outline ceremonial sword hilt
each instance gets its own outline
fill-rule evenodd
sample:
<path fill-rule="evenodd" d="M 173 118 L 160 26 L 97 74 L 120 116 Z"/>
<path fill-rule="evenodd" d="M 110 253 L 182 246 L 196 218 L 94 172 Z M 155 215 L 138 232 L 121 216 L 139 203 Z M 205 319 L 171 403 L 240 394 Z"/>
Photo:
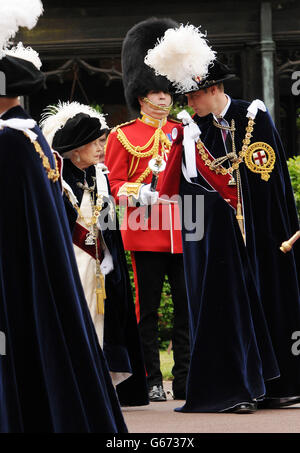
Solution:
<path fill-rule="evenodd" d="M 283 253 L 287 253 L 288 252 L 292 249 L 293 245 L 300 237 L 300 230 L 294 234 L 289 240 L 285 241 L 281 244 L 280 249 Z"/>
<path fill-rule="evenodd" d="M 162 156 L 157 156 L 149 161 L 148 166 L 151 169 L 152 173 L 152 178 L 150 186 L 150 191 L 155 193 L 157 185 L 158 181 L 159 173 L 165 170 L 166 164 Z M 151 211 L 151 205 L 148 205 L 148 208 L 145 213 L 145 221 L 150 217 Z"/>

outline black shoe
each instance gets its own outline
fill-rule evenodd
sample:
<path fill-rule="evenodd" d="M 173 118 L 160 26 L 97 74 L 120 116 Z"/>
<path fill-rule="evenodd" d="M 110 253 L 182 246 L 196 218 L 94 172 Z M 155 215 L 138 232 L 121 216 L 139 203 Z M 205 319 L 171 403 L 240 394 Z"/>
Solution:
<path fill-rule="evenodd" d="M 153 402 L 156 401 L 166 401 L 167 399 L 162 385 L 153 385 L 153 386 L 149 388 L 149 400 Z"/>
<path fill-rule="evenodd" d="M 263 400 L 258 402 L 258 408 L 261 409 L 276 409 L 300 403 L 300 396 L 293 396 L 295 397 L 275 398 L 267 398 Z"/>
<path fill-rule="evenodd" d="M 231 413 L 244 414 L 248 414 L 256 412 L 257 408 L 257 404 L 254 402 L 251 403 L 242 403 L 237 405 L 232 408 L 231 408 L 221 412 L 224 413 Z"/>

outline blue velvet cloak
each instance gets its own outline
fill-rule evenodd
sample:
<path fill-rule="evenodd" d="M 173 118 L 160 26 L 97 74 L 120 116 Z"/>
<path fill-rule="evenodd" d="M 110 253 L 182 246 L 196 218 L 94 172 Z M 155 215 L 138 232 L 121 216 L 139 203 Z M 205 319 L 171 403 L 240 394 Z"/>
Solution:
<path fill-rule="evenodd" d="M 284 152 L 279 136 L 268 113 L 260 111 L 256 118 L 251 143 L 262 141 L 272 146 L 276 154 L 276 163 L 268 182 L 263 181 L 258 174 L 251 172 L 243 162 L 240 166 L 247 246 L 245 246 L 235 216 L 235 211 L 199 174 L 195 183 L 190 183 L 181 175 L 180 196 L 191 194 L 194 203 L 192 212 L 194 216 L 196 195 L 204 195 L 204 236 L 202 240 L 189 242 L 185 241 L 187 231 L 183 224 L 184 261 L 189 304 L 192 353 L 187 389 L 187 400 L 185 405 L 178 410 L 184 412 L 216 412 L 228 409 L 242 402 L 250 402 L 253 398 L 268 397 L 284 397 L 300 395 L 300 358 L 292 354 L 292 333 L 300 330 L 299 271 L 296 256 L 299 252 L 299 242 L 290 253 L 284 254 L 279 250 L 280 245 L 299 229 L 299 225 Z M 214 158 L 224 156 L 225 152 L 220 130 L 213 125 L 212 115 L 201 118 L 194 117 L 202 132 L 201 139 Z M 246 116 L 248 103 L 233 99 L 225 117 L 229 124 L 232 117 L 236 123 L 236 143 L 237 153 L 241 150 L 248 120 Z"/>
<path fill-rule="evenodd" d="M 128 272 L 124 249 L 116 212 L 114 212 L 113 228 L 105 228 L 102 232 L 103 238 L 113 258 L 114 270 L 105 277 L 106 295 L 104 325 L 104 340 L 103 349 L 110 371 L 117 372 L 128 372 L 133 374 L 127 379 L 116 386 L 121 405 L 128 406 L 149 405 L 144 361 L 137 324 L 133 299 Z M 77 182 L 84 183 L 85 178 L 90 187 L 94 184 L 95 169 L 93 165 L 84 172 L 73 165 L 69 159 L 65 159 L 63 166 L 63 177 L 72 189 L 80 205 L 84 191 L 77 186 Z M 77 212 L 70 202 L 68 198 L 64 195 L 66 209 L 71 231 L 73 231 L 77 217 Z M 100 221 L 102 225 L 109 226 L 107 207 L 108 200 L 104 200 L 103 210 L 100 214 Z M 107 182 L 109 187 L 108 177 Z"/>
<path fill-rule="evenodd" d="M 28 138 L 20 131 L 4 128 L 0 133 L 0 165 L 1 171 L 0 188 L 2 195 L 2 211 L 0 225 L 0 330 L 6 335 L 6 355 L 0 356 L 0 432 L 100 432 L 104 433 L 127 432 L 115 390 L 114 390 L 104 357 L 100 348 L 81 285 L 74 254 L 73 247 L 59 182 L 54 183 L 48 179 L 40 157 Z M 54 158 L 38 127 L 34 127 L 40 144 L 54 169 Z M 14 107 L 5 113 L 1 119 L 20 118 L 29 118 L 21 107 Z"/>

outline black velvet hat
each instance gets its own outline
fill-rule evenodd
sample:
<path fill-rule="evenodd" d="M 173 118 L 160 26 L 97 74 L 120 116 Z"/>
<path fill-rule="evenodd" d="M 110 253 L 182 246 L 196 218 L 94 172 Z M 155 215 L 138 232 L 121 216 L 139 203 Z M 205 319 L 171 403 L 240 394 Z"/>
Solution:
<path fill-rule="evenodd" d="M 67 120 L 67 121 L 63 127 L 57 130 L 53 138 L 52 148 L 62 155 L 66 152 L 70 151 L 87 144 L 95 140 L 105 133 L 106 129 L 101 129 L 101 124 L 99 119 L 88 115 L 84 113 L 78 113 L 77 115 Z"/>
<path fill-rule="evenodd" d="M 32 94 L 32 93 L 41 89 L 44 82 L 44 74 L 39 70 L 36 67 L 33 63 L 24 59 L 15 56 L 5 55 L 0 61 L 0 71 L 4 73 L 5 77 L 5 92 L 0 92 L 1 96 L 10 97 L 14 97 Z"/>
<path fill-rule="evenodd" d="M 144 59 L 149 49 L 153 47 L 157 41 L 157 39 L 162 37 L 167 29 L 172 28 L 178 28 L 178 23 L 169 18 L 157 18 L 153 17 L 138 23 L 128 31 L 123 42 L 121 59 L 122 65 L 124 92 L 126 101 L 129 108 L 134 114 L 138 114 L 140 110 L 140 105 L 138 101 L 138 97 L 145 97 L 150 90 L 158 91 L 171 92 L 171 85 L 167 78 L 160 76 L 156 76 L 154 70 L 144 63 Z"/>
<path fill-rule="evenodd" d="M 216 59 L 209 68 L 207 77 L 205 79 L 201 80 L 194 79 L 198 86 L 188 92 L 196 91 L 207 88 L 235 77 L 235 74 L 232 73 L 228 67 L 228 66 L 222 63 Z"/>

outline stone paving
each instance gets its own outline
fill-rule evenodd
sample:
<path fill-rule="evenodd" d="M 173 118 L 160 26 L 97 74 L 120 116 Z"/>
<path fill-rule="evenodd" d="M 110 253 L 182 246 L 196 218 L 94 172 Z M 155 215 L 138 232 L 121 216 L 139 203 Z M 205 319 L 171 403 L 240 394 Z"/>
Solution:
<path fill-rule="evenodd" d="M 259 410 L 253 414 L 209 414 L 205 413 L 191 414 L 186 414 L 174 412 L 174 408 L 179 407 L 183 404 L 183 401 L 174 401 L 170 393 L 167 393 L 168 398 L 167 402 L 153 402 L 148 406 L 123 408 L 123 412 L 129 433 L 239 433 L 300 433 L 300 404 L 281 409 L 271 410 Z M 167 380 L 164 384 L 165 391 L 171 392 L 171 382 Z"/>

